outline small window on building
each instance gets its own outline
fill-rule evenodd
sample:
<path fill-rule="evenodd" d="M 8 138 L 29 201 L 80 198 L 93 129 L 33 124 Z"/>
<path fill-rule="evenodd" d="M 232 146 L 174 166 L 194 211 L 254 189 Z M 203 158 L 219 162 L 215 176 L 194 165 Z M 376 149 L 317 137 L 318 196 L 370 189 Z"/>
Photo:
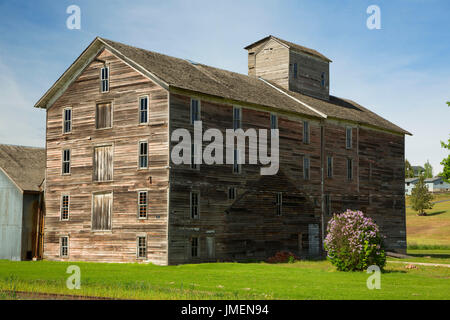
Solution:
<path fill-rule="evenodd" d="M 235 200 L 236 198 L 236 193 L 237 195 L 236 188 L 234 187 L 229 187 L 228 190 L 228 199 L 231 200 Z"/>
<path fill-rule="evenodd" d="M 303 176 L 305 180 L 309 180 L 310 178 L 310 158 L 308 156 L 304 156 L 303 161 Z"/>
<path fill-rule="evenodd" d="M 61 207 L 60 212 L 61 216 L 61 220 L 65 221 L 69 220 L 69 199 L 70 199 L 69 195 L 63 195 L 61 199 Z"/>
<path fill-rule="evenodd" d="M 147 240 L 146 236 L 138 236 L 137 239 L 137 258 L 142 259 L 148 258 L 147 257 Z"/>
<path fill-rule="evenodd" d="M 303 124 L 303 143 L 305 144 L 309 144 L 310 142 L 310 126 L 308 121 L 304 121 Z"/>
<path fill-rule="evenodd" d="M 333 176 L 333 157 L 329 156 L 327 158 L 327 176 L 328 178 L 332 178 Z"/>
<path fill-rule="evenodd" d="M 196 163 L 197 155 L 197 148 L 195 144 L 193 144 L 195 143 L 191 144 L 191 169 L 198 170 L 200 169 L 200 164 L 198 164 Z"/>
<path fill-rule="evenodd" d="M 352 180 L 353 178 L 353 160 L 351 159 L 347 159 L 347 176 L 348 180 Z"/>
<path fill-rule="evenodd" d="M 282 214 L 282 193 L 280 192 L 276 194 L 276 212 L 277 216 L 281 216 Z"/>
<path fill-rule="evenodd" d="M 140 141 L 139 144 L 139 169 L 144 169 L 148 168 L 148 142 L 146 141 Z"/>
<path fill-rule="evenodd" d="M 69 255 L 69 237 L 65 236 L 61 237 L 60 238 L 60 256 L 63 257 L 68 257 Z"/>
<path fill-rule="evenodd" d="M 63 132 L 66 133 L 70 133 L 72 130 L 72 108 L 65 108 L 63 114 L 64 119 L 63 124 Z"/>
<path fill-rule="evenodd" d="M 295 79 L 298 77 L 298 68 L 297 63 L 294 63 L 293 67 L 294 71 L 293 69 L 293 75 Z"/>
<path fill-rule="evenodd" d="M 199 217 L 199 192 L 191 192 L 190 197 L 190 207 L 191 219 L 198 219 Z"/>
<path fill-rule="evenodd" d="M 199 121 L 201 120 L 200 109 L 200 101 L 196 99 L 191 99 L 191 124 L 194 124 L 195 121 Z"/>
<path fill-rule="evenodd" d="M 270 117 L 271 129 L 278 129 L 278 122 L 277 115 L 273 114 L 271 114 Z"/>
<path fill-rule="evenodd" d="M 326 84 L 326 76 L 325 72 L 322 72 L 321 75 L 321 86 L 324 88 Z"/>
<path fill-rule="evenodd" d="M 325 214 L 329 216 L 331 215 L 331 198 L 330 194 L 325 194 L 324 197 Z"/>
<path fill-rule="evenodd" d="M 64 149 L 62 155 L 62 174 L 70 174 L 71 170 L 71 164 L 70 166 L 71 157 L 71 153 L 70 149 Z"/>
<path fill-rule="evenodd" d="M 233 173 L 238 174 L 240 174 L 242 169 L 240 162 L 240 154 L 238 149 L 234 149 L 233 169 Z"/>
<path fill-rule="evenodd" d="M 101 92 L 108 92 L 109 90 L 109 68 L 110 67 L 106 66 L 102 68 L 101 69 Z"/>
<path fill-rule="evenodd" d="M 146 191 L 139 191 L 138 194 L 138 216 L 140 219 L 144 219 L 147 218 L 148 206 L 148 192 Z"/>
<path fill-rule="evenodd" d="M 191 240 L 191 257 L 198 257 L 199 255 L 199 241 L 198 237 L 192 237 Z"/>
<path fill-rule="evenodd" d="M 110 103 L 101 103 L 96 105 L 96 128 L 99 129 L 111 128 L 112 126 L 112 104 Z"/>
<path fill-rule="evenodd" d="M 149 100 L 148 96 L 144 96 L 146 97 L 141 97 L 139 100 L 139 122 L 140 124 L 144 124 L 148 123 L 148 106 Z"/>
<path fill-rule="evenodd" d="M 346 147 L 347 149 L 351 149 L 352 147 L 352 129 L 353 128 L 350 127 L 346 128 Z"/>
<path fill-rule="evenodd" d="M 242 127 L 242 109 L 239 107 L 233 107 L 233 128 L 234 130 L 239 129 Z"/>

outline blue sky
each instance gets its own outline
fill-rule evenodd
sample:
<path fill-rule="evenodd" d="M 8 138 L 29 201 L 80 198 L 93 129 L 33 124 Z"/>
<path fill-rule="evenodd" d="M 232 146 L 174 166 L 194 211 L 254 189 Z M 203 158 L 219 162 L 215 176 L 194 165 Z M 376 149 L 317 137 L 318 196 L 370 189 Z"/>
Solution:
<path fill-rule="evenodd" d="M 444 102 L 450 100 L 450 18 L 450 0 L 400 0 L 270 1 L 168 1 L 49 1 L 0 0 L 0 143 L 45 146 L 45 111 L 32 108 L 35 103 L 97 35 L 151 50 L 242 73 L 247 73 L 247 59 L 245 46 L 269 34 L 315 49 L 332 59 L 330 84 L 332 94 L 354 100 L 414 134 L 406 139 L 406 156 L 412 164 L 422 165 L 429 159 L 436 173 L 441 170 L 440 161 L 449 154 L 440 147 L 440 140 L 446 140 L 450 132 L 450 109 Z M 66 29 L 67 8 L 71 3 L 81 7 L 81 30 Z M 374 4 L 381 8 L 381 30 L 370 30 L 366 27 L 367 7 Z"/>

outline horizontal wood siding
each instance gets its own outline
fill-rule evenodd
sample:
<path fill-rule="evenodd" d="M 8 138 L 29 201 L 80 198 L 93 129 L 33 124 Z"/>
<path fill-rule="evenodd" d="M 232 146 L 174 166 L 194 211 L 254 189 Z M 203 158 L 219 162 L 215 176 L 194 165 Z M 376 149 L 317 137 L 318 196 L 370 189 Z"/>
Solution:
<path fill-rule="evenodd" d="M 47 168 L 46 211 L 44 249 L 45 259 L 62 260 L 59 256 L 59 236 L 69 235 L 69 257 L 63 260 L 83 261 L 136 262 L 136 237 L 143 234 L 147 236 L 147 259 L 138 261 L 149 261 L 159 264 L 167 264 L 167 234 L 168 155 L 168 93 L 107 51 L 103 51 L 98 58 L 107 62 L 110 68 L 110 89 L 108 93 L 100 93 L 100 68 L 104 65 L 97 61 L 92 62 L 47 112 Z M 111 231 L 92 232 L 92 212 L 93 194 L 101 192 L 112 192 Z M 101 103 L 110 103 L 112 107 L 112 129 L 96 129 L 96 106 Z M 147 219 L 138 219 L 137 210 L 138 190 L 148 190 L 149 213 Z M 139 144 L 143 139 L 149 142 L 149 169 L 138 170 L 138 160 Z M 149 124 L 139 125 L 139 100 L 140 96 L 149 96 Z M 66 107 L 72 107 L 73 113 L 72 130 L 71 134 L 62 134 L 62 110 Z M 105 152 L 106 162 L 106 170 L 102 167 L 94 167 L 95 150 L 102 154 L 96 147 L 106 145 L 111 146 L 112 156 Z M 71 149 L 71 175 L 61 176 L 61 149 Z M 70 195 L 70 221 L 60 221 L 60 201 L 62 193 Z M 95 182 L 95 171 L 106 180 L 112 181 Z M 111 178 L 108 172 L 114 173 Z"/>

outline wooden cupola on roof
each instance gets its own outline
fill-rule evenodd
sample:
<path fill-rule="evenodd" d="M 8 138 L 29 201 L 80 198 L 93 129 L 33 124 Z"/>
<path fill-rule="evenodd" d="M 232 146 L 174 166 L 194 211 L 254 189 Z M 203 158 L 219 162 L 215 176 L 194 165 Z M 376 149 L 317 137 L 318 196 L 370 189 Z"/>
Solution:
<path fill-rule="evenodd" d="M 244 48 L 248 51 L 248 75 L 264 79 L 275 83 L 288 90 L 308 95 L 322 99 L 329 100 L 329 63 L 332 61 L 317 51 L 281 39 L 273 36 L 268 36 Z"/>

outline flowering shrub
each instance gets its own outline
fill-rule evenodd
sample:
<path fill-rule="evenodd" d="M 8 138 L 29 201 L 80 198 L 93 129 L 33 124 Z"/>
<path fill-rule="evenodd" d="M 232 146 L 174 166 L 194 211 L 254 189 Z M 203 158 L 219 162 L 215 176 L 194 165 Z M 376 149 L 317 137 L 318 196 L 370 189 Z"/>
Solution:
<path fill-rule="evenodd" d="M 324 244 L 328 257 L 332 264 L 336 266 L 338 270 L 343 271 L 365 270 L 371 265 L 377 265 L 382 269 L 385 265 L 386 261 L 386 257 L 383 245 L 383 240 L 378 227 L 371 218 L 367 217 L 360 211 L 354 211 L 349 210 L 340 214 L 335 214 L 328 224 L 327 229 L 327 235 Z"/>
<path fill-rule="evenodd" d="M 285 251 L 281 251 L 279 252 L 278 252 L 273 256 L 267 259 L 267 262 L 270 263 L 292 263 L 296 260 L 300 260 L 300 258 L 294 254 L 290 252 Z"/>

